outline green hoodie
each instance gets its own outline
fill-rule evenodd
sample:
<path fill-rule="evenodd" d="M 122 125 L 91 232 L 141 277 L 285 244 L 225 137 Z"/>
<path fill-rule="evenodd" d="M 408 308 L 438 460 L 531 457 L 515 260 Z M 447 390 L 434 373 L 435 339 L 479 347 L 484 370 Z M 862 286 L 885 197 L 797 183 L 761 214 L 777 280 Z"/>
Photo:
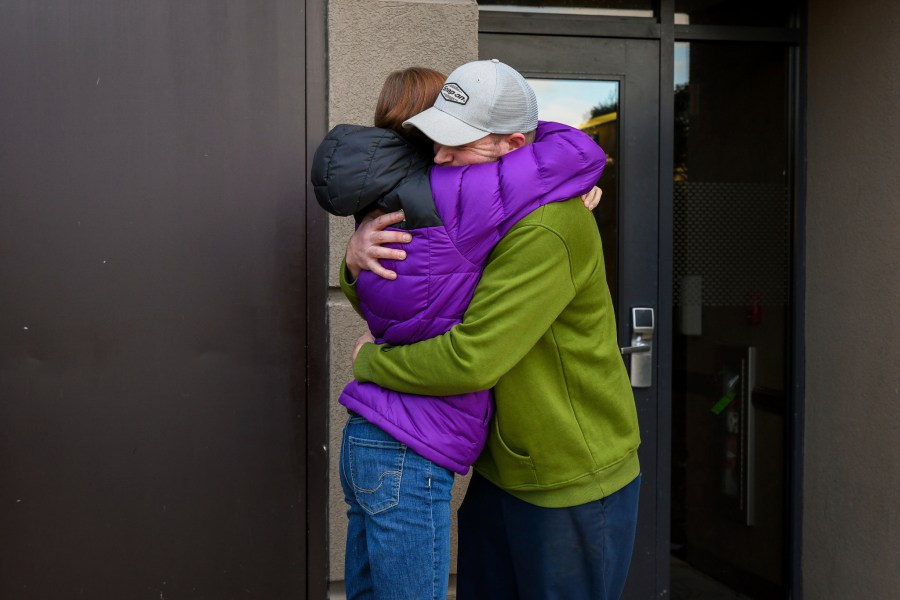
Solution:
<path fill-rule="evenodd" d="M 354 366 L 355 378 L 400 391 L 420 394 L 447 395 L 493 388 L 496 408 L 486 445 L 474 468 L 500 488 L 525 501 L 545 508 L 574 506 L 602 498 L 624 487 L 640 474 L 637 453 L 639 434 L 636 411 L 628 376 L 617 346 L 615 316 L 606 280 L 600 239 L 592 216 L 577 199 L 543 206 L 521 220 L 493 249 L 463 321 L 442 336 L 406 346 L 364 344 Z M 342 286 L 353 303 L 357 299 L 346 269 L 342 269 Z"/>

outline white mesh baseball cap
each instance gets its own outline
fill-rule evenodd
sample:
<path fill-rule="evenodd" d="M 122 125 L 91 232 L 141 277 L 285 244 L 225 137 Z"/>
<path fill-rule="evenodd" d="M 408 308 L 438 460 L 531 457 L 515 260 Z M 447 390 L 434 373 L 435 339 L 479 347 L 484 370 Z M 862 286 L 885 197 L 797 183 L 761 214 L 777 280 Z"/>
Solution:
<path fill-rule="evenodd" d="M 534 91 L 521 74 L 509 66 L 495 59 L 467 63 L 459 67 L 449 75 L 439 96 L 432 107 L 403 122 L 403 127 L 416 127 L 432 140 L 445 146 L 457 146 L 471 143 L 491 133 L 505 134 L 530 132 L 537 128 L 538 115 L 537 102 Z"/>

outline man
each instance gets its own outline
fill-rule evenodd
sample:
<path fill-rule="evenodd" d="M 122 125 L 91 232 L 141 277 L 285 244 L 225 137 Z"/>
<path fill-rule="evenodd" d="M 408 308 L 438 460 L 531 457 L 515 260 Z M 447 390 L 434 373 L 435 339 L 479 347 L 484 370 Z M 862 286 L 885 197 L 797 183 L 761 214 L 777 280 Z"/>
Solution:
<path fill-rule="evenodd" d="M 462 323 L 442 336 L 407 346 L 375 346 L 365 335 L 356 346 L 354 377 L 403 392 L 444 396 L 493 387 L 496 409 L 487 443 L 478 461 L 459 516 L 458 598 L 615 599 L 621 594 L 633 547 L 639 485 L 638 426 L 629 380 L 617 347 L 614 311 L 606 282 L 600 240 L 595 223 L 578 199 L 545 205 L 518 222 L 493 249 Z M 458 166 L 496 160 L 529 144 L 538 122 L 534 93 L 521 75 L 499 61 L 476 61 L 452 72 L 434 106 L 407 121 L 435 142 L 436 164 Z M 364 224 L 351 240 L 341 284 L 351 296 L 354 276 L 362 267 L 386 274 L 375 258 L 403 259 L 402 250 L 381 248 L 383 243 L 402 242 L 408 233 L 383 229 L 403 217 L 393 213 Z"/>

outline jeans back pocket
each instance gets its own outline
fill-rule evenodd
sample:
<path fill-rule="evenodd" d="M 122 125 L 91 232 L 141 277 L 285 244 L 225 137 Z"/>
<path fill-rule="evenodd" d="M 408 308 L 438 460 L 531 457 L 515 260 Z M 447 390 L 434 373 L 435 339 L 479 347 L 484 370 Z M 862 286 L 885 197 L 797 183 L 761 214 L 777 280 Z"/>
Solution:
<path fill-rule="evenodd" d="M 350 436 L 349 441 L 349 457 L 351 482 L 356 499 L 362 508 L 372 515 L 395 507 L 400 501 L 400 487 L 406 451 L 406 445 L 396 441 L 364 439 Z"/>

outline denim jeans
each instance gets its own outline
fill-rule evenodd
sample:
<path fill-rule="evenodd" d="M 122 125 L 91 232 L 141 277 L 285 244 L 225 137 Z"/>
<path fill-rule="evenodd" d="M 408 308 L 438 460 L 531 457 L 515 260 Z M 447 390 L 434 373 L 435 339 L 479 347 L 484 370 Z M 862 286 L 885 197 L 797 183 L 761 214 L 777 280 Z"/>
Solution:
<path fill-rule="evenodd" d="M 361 417 L 352 416 L 344 427 L 340 460 L 340 478 L 348 508 L 349 519 L 345 561 L 346 595 L 348 599 L 403 600 L 445 600 L 447 595 L 450 555 L 450 504 L 454 473 L 426 459 Z"/>
<path fill-rule="evenodd" d="M 620 490 L 600 500 L 569 508 L 545 508 L 534 506 L 508 494 L 476 473 L 472 478 L 459 513 L 459 548 L 457 597 L 461 600 L 618 600 L 623 590 L 631 559 L 636 529 L 640 476 Z"/>

